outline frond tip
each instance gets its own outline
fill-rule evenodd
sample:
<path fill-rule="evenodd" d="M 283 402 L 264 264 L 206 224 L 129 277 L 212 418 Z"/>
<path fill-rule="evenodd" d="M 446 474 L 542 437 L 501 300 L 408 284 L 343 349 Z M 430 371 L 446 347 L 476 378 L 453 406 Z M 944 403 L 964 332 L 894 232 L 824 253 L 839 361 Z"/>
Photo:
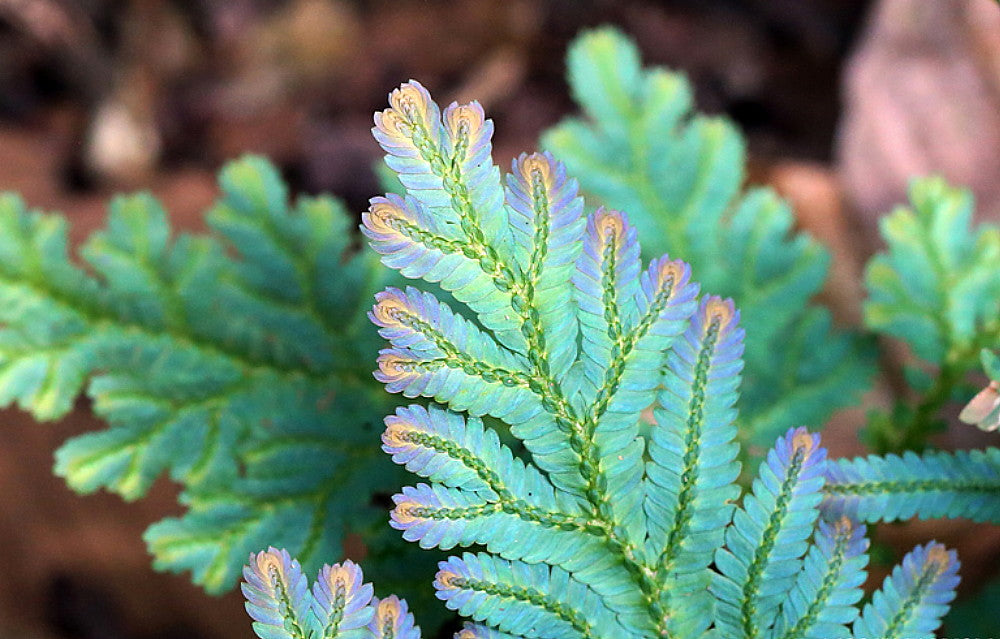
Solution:
<path fill-rule="evenodd" d="M 940 544 L 932 542 L 924 546 L 919 546 L 904 557 L 902 564 L 897 566 L 865 607 L 860 617 L 853 627 L 853 636 L 866 638 L 883 637 L 905 637 L 915 639 L 933 639 L 934 632 L 955 596 L 955 589 L 959 581 L 958 570 L 960 564 L 954 551 L 950 551 Z"/>
<path fill-rule="evenodd" d="M 240 588 L 247 600 L 245 606 L 248 613 L 254 621 L 254 630 L 261 639 L 308 639 L 311 628 L 311 596 L 308 591 L 307 581 L 298 562 L 290 557 L 287 551 L 271 548 L 255 555 L 251 553 L 249 563 L 244 569 L 244 582 Z"/>
<path fill-rule="evenodd" d="M 269 549 L 251 556 L 245 568 L 242 590 L 247 600 L 246 609 L 254 621 L 254 632 L 262 639 L 420 639 L 420 628 L 416 626 L 405 601 L 393 595 L 381 600 L 373 596 L 373 585 L 364 583 L 361 568 L 348 559 L 341 564 L 325 565 L 321 568 L 311 591 L 298 563 L 285 550 Z"/>

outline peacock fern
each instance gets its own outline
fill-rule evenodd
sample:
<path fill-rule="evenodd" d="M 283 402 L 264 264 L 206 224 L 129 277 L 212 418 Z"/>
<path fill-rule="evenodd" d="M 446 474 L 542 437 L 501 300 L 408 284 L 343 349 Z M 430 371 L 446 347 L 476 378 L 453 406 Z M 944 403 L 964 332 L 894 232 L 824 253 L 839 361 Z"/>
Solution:
<path fill-rule="evenodd" d="M 473 620 L 456 637 L 768 637 L 931 636 L 954 593 L 958 563 L 954 554 L 935 542 L 911 551 L 861 612 L 857 609 L 867 556 L 863 527 L 850 517 L 879 518 L 871 500 L 880 501 L 889 517 L 904 516 L 899 500 L 917 503 L 907 514 L 1000 519 L 1000 454 L 994 449 L 975 457 L 974 482 L 952 470 L 966 461 L 961 455 L 856 461 L 849 468 L 828 462 L 818 436 L 801 427 L 786 430 L 760 465 L 751 490 L 740 499 L 736 405 L 742 370 L 743 330 L 733 302 L 699 292 L 686 263 L 661 256 L 642 269 L 636 231 L 624 213 L 601 209 L 585 218 L 576 183 L 550 154 L 521 155 L 504 181 L 490 159 L 491 124 L 477 104 L 449 106 L 442 114 L 422 85 L 411 81 L 390 94 L 391 108 L 376 115 L 375 134 L 408 193 L 373 199 L 362 228 L 385 263 L 409 277 L 436 283 L 471 312 L 467 319 L 428 292 L 390 288 L 379 294 L 370 316 L 391 346 L 380 352 L 376 375 L 390 391 L 434 400 L 397 409 L 386 421 L 382 447 L 399 464 L 426 480 L 395 495 L 390 524 L 424 548 L 471 548 L 441 562 L 433 586 L 446 606 Z M 481 418 L 502 419 L 528 452 L 517 456 Z M 909 472 L 925 474 L 910 487 L 923 501 L 896 491 Z M 292 581 L 273 570 L 265 581 L 272 590 L 287 591 Z M 293 633 L 286 624 L 280 638 L 335 637 L 337 633 Z M 261 578 L 251 562 L 251 585 Z"/>
<path fill-rule="evenodd" d="M 229 164 L 220 175 L 222 195 L 207 216 L 209 233 L 173 237 L 166 212 L 150 194 L 120 196 L 112 200 L 107 228 L 92 235 L 81 249 L 83 266 L 70 260 L 63 217 L 29 211 L 16 195 L 0 195 L 0 404 L 17 403 L 42 420 L 62 417 L 84 389 L 109 428 L 71 438 L 57 453 L 56 472 L 80 493 L 105 488 L 130 500 L 142 497 L 157 478 L 165 474 L 182 485 L 186 514 L 154 524 L 145 535 L 157 567 L 192 571 L 194 580 L 215 593 L 233 586 L 248 552 L 274 543 L 288 548 L 314 569 L 323 557 L 341 555 L 344 535 L 361 532 L 373 543 L 380 510 L 370 503 L 372 494 L 399 486 L 393 470 L 369 444 L 377 415 L 392 406 L 361 364 L 375 355 L 379 344 L 364 315 L 369 297 L 385 280 L 374 257 L 351 248 L 351 220 L 340 202 L 328 197 L 303 197 L 291 205 L 277 169 L 259 157 L 248 157 Z"/>
<path fill-rule="evenodd" d="M 787 428 L 804 423 L 822 426 L 836 409 L 855 404 L 875 373 L 871 341 L 852 331 L 832 330 L 829 310 L 810 301 L 825 283 L 830 257 L 825 248 L 803 233 L 792 231 L 795 222 L 790 207 L 767 188 L 745 189 L 745 141 L 731 121 L 692 112 L 693 91 L 683 75 L 660 67 L 643 68 L 637 46 L 615 28 L 606 27 L 585 32 L 571 44 L 567 58 L 569 86 L 582 115 L 568 118 L 542 135 L 542 145 L 565 163 L 589 197 L 609 207 L 625 211 L 642 236 L 647 259 L 665 253 L 684 257 L 706 289 L 736 301 L 747 333 L 739 421 L 740 438 L 766 449 Z"/>

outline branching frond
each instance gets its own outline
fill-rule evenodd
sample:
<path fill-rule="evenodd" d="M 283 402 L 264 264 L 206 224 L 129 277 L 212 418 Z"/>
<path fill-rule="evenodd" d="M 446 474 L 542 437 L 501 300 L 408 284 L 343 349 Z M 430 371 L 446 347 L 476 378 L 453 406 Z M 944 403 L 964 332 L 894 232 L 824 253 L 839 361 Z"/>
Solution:
<path fill-rule="evenodd" d="M 972 229 L 972 197 L 970 192 L 952 188 L 940 177 L 913 181 L 909 193 L 912 208 L 901 207 L 881 221 L 880 229 L 888 245 L 888 252 L 877 255 L 870 262 L 866 275 L 869 298 L 865 305 L 865 322 L 870 328 L 905 340 L 922 359 L 934 364 L 943 364 L 947 357 L 954 359 L 961 353 L 964 366 L 973 366 L 981 347 L 1000 348 L 1000 271 L 995 267 L 1000 261 L 1000 229 L 985 225 Z"/>
<path fill-rule="evenodd" d="M 311 590 L 298 562 L 290 558 L 287 551 L 272 549 L 251 555 L 249 563 L 243 570 L 244 580 L 242 590 L 247 600 L 246 609 L 254 621 L 254 632 L 262 639 L 419 639 L 420 633 L 406 602 L 393 595 L 384 599 L 373 597 L 373 586 L 364 583 L 361 569 L 351 561 L 322 566 Z"/>
<path fill-rule="evenodd" d="M 706 291 L 735 299 L 747 332 L 744 379 L 740 410 L 743 436 L 765 447 L 788 428 L 804 423 L 822 425 L 834 409 L 852 404 L 874 373 L 872 349 L 854 334 L 831 330 L 828 310 L 808 302 L 822 288 L 830 257 L 820 245 L 803 234 L 793 232 L 794 218 L 788 206 L 769 190 L 755 189 L 744 192 L 745 153 L 743 140 L 731 122 L 692 113 L 692 90 L 682 75 L 660 68 L 642 68 L 637 46 L 613 28 L 600 28 L 581 35 L 571 46 L 568 56 L 569 87 L 584 116 L 567 119 L 543 135 L 542 142 L 601 204 L 627 212 L 638 229 L 648 258 L 665 253 L 687 260 Z"/>
<path fill-rule="evenodd" d="M 766 634 L 801 568 L 801 557 L 806 553 L 809 538 L 815 525 L 824 477 L 825 450 L 819 447 L 819 437 L 801 428 L 790 431 L 778 441 L 761 465 L 753 486 L 753 492 L 745 497 L 742 507 L 736 510 L 732 524 L 726 530 L 725 547 L 716 553 L 715 563 L 720 573 L 713 582 L 712 589 L 718 600 L 716 624 L 726 636 L 752 638 Z"/>
<path fill-rule="evenodd" d="M 775 639 L 847 639 L 852 636 L 847 626 L 859 615 L 855 605 L 863 595 L 861 587 L 865 580 L 868 544 L 864 526 L 856 525 L 848 518 L 843 517 L 833 523 L 820 522 L 811 547 L 803 562 L 802 570 L 796 578 L 795 585 L 784 602 L 771 636 Z"/>
<path fill-rule="evenodd" d="M 863 528 L 846 518 L 818 523 L 821 502 L 844 505 L 851 462 L 830 466 L 818 437 L 802 427 L 787 430 L 761 465 L 751 493 L 740 504 L 737 411 L 744 347 L 742 317 L 732 300 L 700 294 L 686 263 L 663 256 L 643 267 L 637 231 L 623 212 L 600 208 L 587 217 L 563 166 L 548 154 L 521 155 L 505 185 L 509 237 L 494 227 L 499 215 L 490 198 L 473 199 L 475 187 L 492 194 L 492 170 L 472 165 L 448 128 L 447 113 L 475 113 L 470 130 L 489 130 L 477 105 L 439 110 L 421 86 L 407 83 L 390 96 L 392 108 L 377 119 L 376 134 L 392 167 L 404 167 L 405 195 L 374 199 L 362 223 L 384 263 L 407 275 L 443 283 L 475 316 L 468 320 L 426 291 L 391 289 L 377 295 L 371 317 L 392 347 L 382 351 L 376 376 L 393 392 L 431 398 L 443 406 L 410 405 L 387 417 L 382 447 L 394 460 L 425 480 L 394 495 L 391 525 L 424 548 L 474 550 L 440 562 L 435 587 L 447 607 L 475 620 L 456 637 L 608 638 L 612 637 L 758 639 L 847 636 L 847 625 L 855 620 L 867 559 Z M 384 222 L 386 202 L 406 209 L 406 224 Z M 902 620 L 912 613 L 907 601 L 886 600 L 883 605 Z M 449 243 L 419 245 L 428 234 L 449 234 Z M 481 415 L 510 426 L 502 437 Z M 969 480 L 984 481 L 984 468 L 971 468 Z M 622 106 L 614 101 L 597 105 L 610 113 Z M 946 464 L 936 468 L 943 479 L 954 479 Z M 896 487 L 886 485 L 884 499 L 897 499 Z M 914 468 L 884 479 L 904 481 Z M 507 435 L 525 445 L 519 455 Z M 475 161 L 492 167 L 485 152 Z"/>
<path fill-rule="evenodd" d="M 392 405 L 366 377 L 378 344 L 362 306 L 383 279 L 372 256 L 351 250 L 350 217 L 339 202 L 328 197 L 302 198 L 292 204 L 276 170 L 261 158 L 249 157 L 230 164 L 220 173 L 221 197 L 208 215 L 209 234 L 173 234 L 166 212 L 146 193 L 113 199 L 106 228 L 92 235 L 81 248 L 82 266 L 70 260 L 63 218 L 28 211 L 18 197 L 0 196 L 0 402 L 18 404 L 42 420 L 63 416 L 84 389 L 109 428 L 70 439 L 57 453 L 56 472 L 80 493 L 106 489 L 133 500 L 142 497 L 157 478 L 166 475 L 182 485 L 187 514 L 152 526 L 146 538 L 160 568 L 192 571 L 194 580 L 215 593 L 234 586 L 248 552 L 273 544 L 289 548 L 312 571 L 323 556 L 340 556 L 346 521 L 360 531 L 382 519 L 365 496 L 399 485 L 391 466 L 371 450 L 364 426 Z"/>

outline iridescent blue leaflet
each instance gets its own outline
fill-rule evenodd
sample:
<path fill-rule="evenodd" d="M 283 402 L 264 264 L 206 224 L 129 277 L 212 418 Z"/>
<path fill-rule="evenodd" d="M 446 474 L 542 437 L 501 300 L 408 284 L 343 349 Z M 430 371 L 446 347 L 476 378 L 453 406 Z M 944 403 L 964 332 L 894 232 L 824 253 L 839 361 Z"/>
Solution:
<path fill-rule="evenodd" d="M 743 367 L 744 333 L 734 302 L 698 292 L 687 263 L 664 256 L 643 267 L 637 233 L 624 213 L 604 208 L 586 216 L 563 166 L 546 153 L 516 158 L 505 189 L 512 244 L 493 225 L 495 209 L 485 198 L 481 211 L 462 175 L 492 174 L 469 165 L 457 173 L 440 164 L 419 133 L 438 127 L 424 117 L 439 113 L 422 87 L 403 86 L 393 96 L 414 95 L 393 133 L 412 140 L 383 143 L 394 165 L 405 155 L 396 148 L 425 146 L 420 155 L 406 156 L 412 174 L 404 196 L 376 198 L 362 222 L 384 262 L 410 277 L 439 281 L 454 276 L 445 288 L 473 310 L 478 321 L 464 319 L 428 292 L 389 289 L 378 295 L 371 316 L 392 346 L 381 353 L 377 375 L 390 391 L 434 399 L 430 406 L 410 405 L 387 417 L 382 449 L 424 480 L 395 494 L 390 525 L 424 548 L 477 549 L 441 562 L 435 585 L 439 599 L 474 621 L 456 637 L 669 637 L 689 639 L 711 632 L 723 639 L 794 639 L 844 633 L 853 619 L 867 555 L 860 528 L 846 519 L 819 523 L 821 504 L 837 503 L 824 489 L 830 467 L 818 437 L 802 427 L 788 430 L 768 455 L 751 492 L 739 507 L 736 408 Z M 502 419 L 525 449 L 518 456 L 482 418 Z M 439 214 L 420 209 L 429 203 L 450 209 Z"/>

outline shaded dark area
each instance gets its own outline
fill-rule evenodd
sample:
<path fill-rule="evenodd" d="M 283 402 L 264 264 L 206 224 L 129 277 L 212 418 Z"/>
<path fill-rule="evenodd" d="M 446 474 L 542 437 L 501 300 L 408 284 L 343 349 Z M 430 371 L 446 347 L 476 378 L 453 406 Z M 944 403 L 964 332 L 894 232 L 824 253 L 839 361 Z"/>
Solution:
<path fill-rule="evenodd" d="M 828 161 L 836 124 L 839 70 L 864 14 L 867 1 L 813 3 L 807 11 L 794 2 L 544 2 L 327 2 L 322 0 L 213 2 L 208 0 L 120 2 L 101 0 L 71 3 L 42 0 L 10 4 L 0 12 L 0 58 L 3 62 L 0 116 L 10 124 L 51 130 L 57 117 L 65 137 L 59 160 L 60 186 L 70 192 L 86 192 L 113 186 L 142 184 L 157 172 L 183 166 L 210 169 L 239 152 L 255 149 L 277 160 L 298 190 L 334 190 L 360 209 L 378 186 L 368 166 L 378 158 L 367 131 L 372 111 L 381 107 L 388 89 L 413 76 L 448 98 L 482 100 L 496 121 L 501 155 L 532 147 L 538 132 L 572 109 L 563 77 L 566 45 L 580 29 L 605 23 L 618 24 L 635 36 L 649 61 L 686 70 L 695 86 L 697 101 L 705 111 L 729 115 L 747 131 L 752 149 L 759 154 Z"/>

